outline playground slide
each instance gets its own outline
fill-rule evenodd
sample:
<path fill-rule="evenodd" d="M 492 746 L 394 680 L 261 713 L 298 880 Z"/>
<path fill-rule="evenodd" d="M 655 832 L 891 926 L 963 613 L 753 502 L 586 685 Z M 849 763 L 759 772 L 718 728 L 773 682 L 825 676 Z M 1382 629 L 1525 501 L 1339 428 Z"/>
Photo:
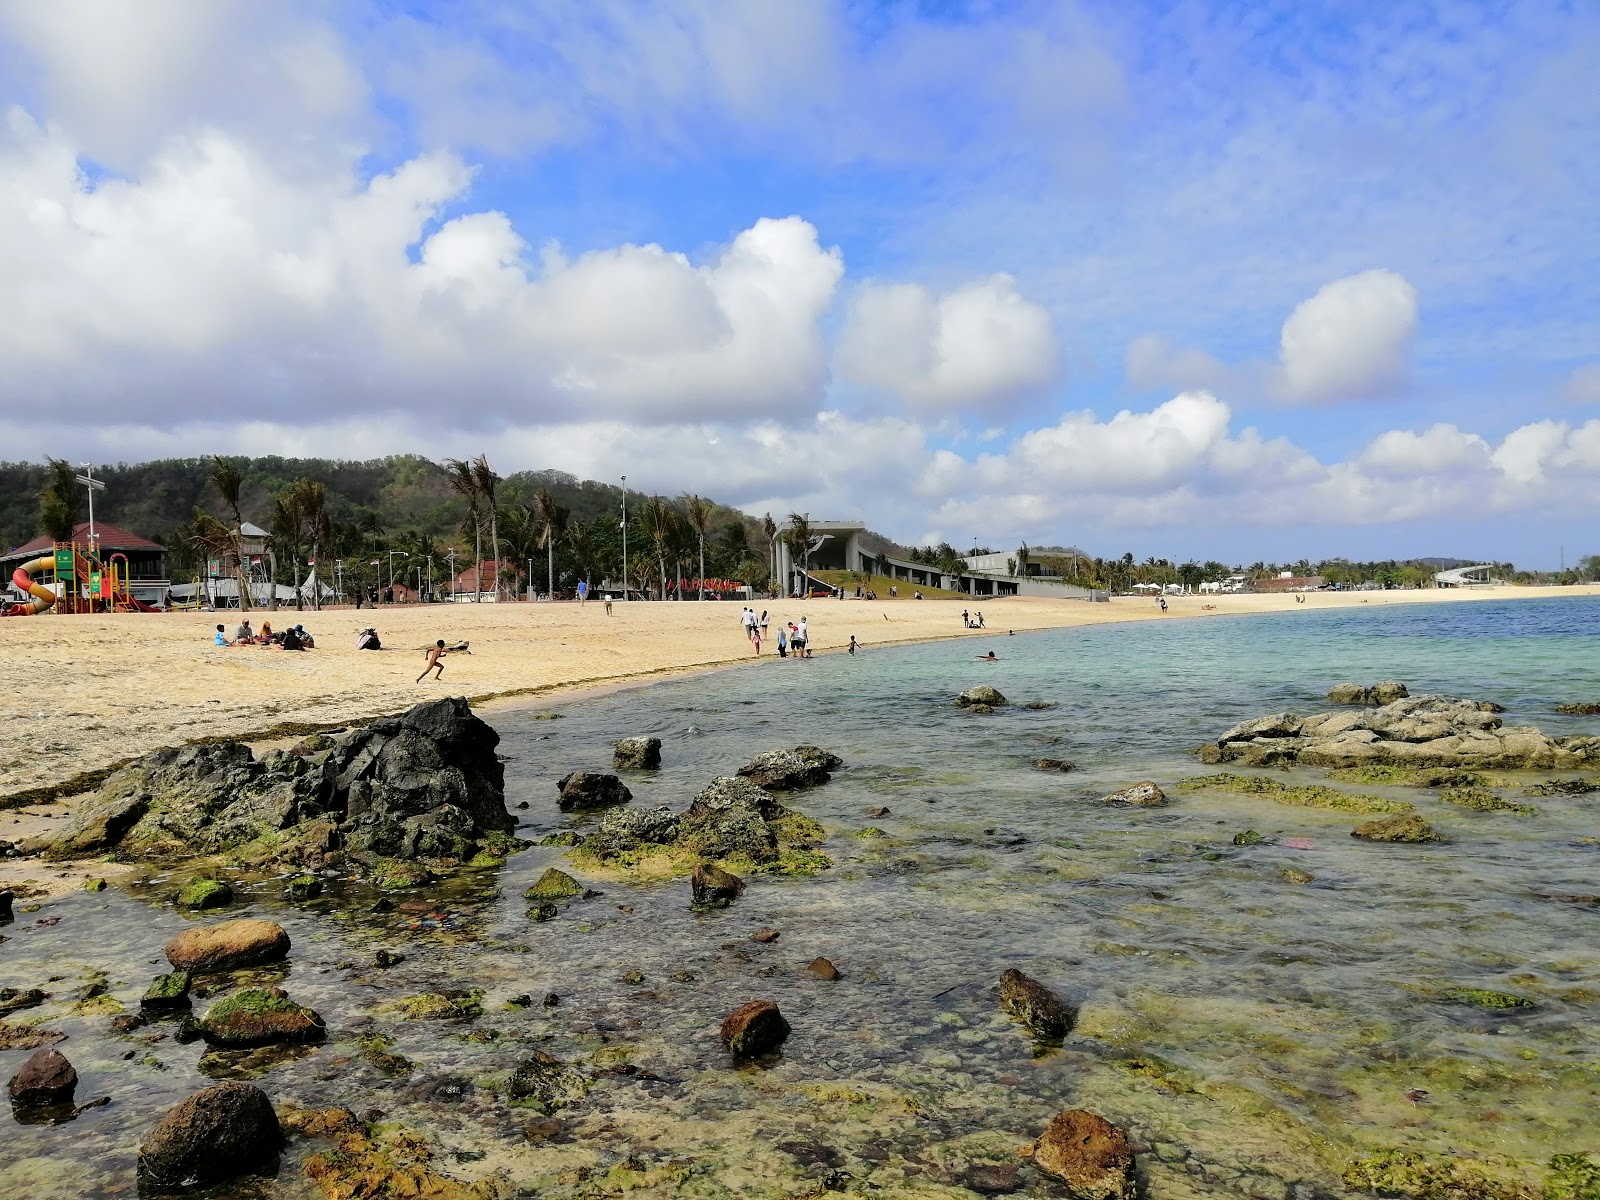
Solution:
<path fill-rule="evenodd" d="M 12 578 L 15 586 L 33 597 L 30 602 L 8 608 L 0 616 L 22 616 L 35 615 L 52 607 L 57 601 L 57 594 L 32 580 L 31 575 L 36 572 L 53 571 L 55 562 L 53 554 L 25 562 L 15 570 Z"/>

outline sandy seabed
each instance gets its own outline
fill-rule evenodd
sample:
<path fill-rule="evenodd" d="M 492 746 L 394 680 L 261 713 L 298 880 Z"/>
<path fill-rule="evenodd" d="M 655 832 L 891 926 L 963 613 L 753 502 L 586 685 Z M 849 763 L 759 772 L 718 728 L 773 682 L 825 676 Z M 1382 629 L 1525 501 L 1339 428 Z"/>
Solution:
<path fill-rule="evenodd" d="M 757 663 L 740 627 L 740 603 L 615 603 L 610 616 L 599 602 L 407 605 L 297 613 L 293 609 L 251 614 L 280 628 L 299 620 L 316 637 L 317 649 L 302 654 L 252 646 L 216 648 L 211 637 L 219 620 L 232 632 L 238 612 L 66 616 L 51 614 L 0 621 L 0 661 L 7 684 L 0 703 L 0 808 L 26 794 L 162 747 L 218 736 L 259 742 L 283 735 L 284 724 L 331 727 L 400 711 L 429 696 L 467 695 L 479 706 L 538 702 L 527 698 L 635 684 L 677 673 L 750 662 L 753 670 L 805 669 L 802 664 L 780 664 L 770 643 Z M 867 655 L 889 644 L 962 637 L 1004 656 L 1021 648 L 1003 643 L 1006 633 L 1103 623 L 1276 612 L 1289 615 L 1334 607 L 1545 598 L 1600 593 L 1600 586 L 1311 594 L 1302 604 L 1291 595 L 1171 596 L 1165 615 L 1151 598 L 1126 598 L 1103 603 L 1035 598 L 961 600 L 783 600 L 762 602 L 774 623 L 807 617 L 816 654 L 839 653 L 854 634 Z M 34 804 L 0 822 L 0 839 L 19 840 L 57 825 L 67 806 Z M 450 654 L 442 681 L 416 682 L 426 648 L 437 638 L 471 644 L 471 654 Z M 355 635 L 368 624 L 380 630 L 384 651 L 355 651 Z M 962 628 L 961 609 L 981 610 L 989 628 L 980 632 Z"/>

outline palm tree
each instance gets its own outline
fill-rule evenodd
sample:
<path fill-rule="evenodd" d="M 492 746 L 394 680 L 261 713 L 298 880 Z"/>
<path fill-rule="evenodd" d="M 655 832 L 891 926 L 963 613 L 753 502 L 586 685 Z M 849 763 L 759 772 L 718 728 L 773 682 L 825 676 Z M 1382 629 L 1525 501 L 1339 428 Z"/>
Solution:
<path fill-rule="evenodd" d="M 274 540 L 281 541 L 291 549 L 293 562 L 293 581 L 296 608 L 303 611 L 303 597 L 300 590 L 300 565 L 305 526 L 304 515 L 296 484 L 290 484 L 274 498 L 271 523 Z M 276 578 L 273 582 L 273 594 L 276 599 Z"/>
<path fill-rule="evenodd" d="M 451 489 L 467 501 L 468 511 L 462 526 L 462 534 L 473 539 L 475 552 L 475 566 L 474 575 L 475 587 L 474 602 L 481 602 L 482 549 L 481 544 L 481 508 L 482 498 L 479 479 L 472 464 L 460 459 L 447 459 L 446 464 L 447 480 Z"/>
<path fill-rule="evenodd" d="M 658 495 L 649 498 L 644 505 L 643 521 L 646 531 L 654 546 L 656 554 L 661 598 L 665 599 L 666 583 L 666 560 L 678 535 L 677 513 L 670 505 Z"/>
<path fill-rule="evenodd" d="M 571 524 L 567 530 L 566 535 L 567 546 L 576 563 L 580 579 L 589 581 L 597 556 L 596 541 L 589 527 L 581 524 Z"/>
<path fill-rule="evenodd" d="M 553 556 L 555 544 L 566 523 L 567 511 L 557 504 L 547 488 L 541 486 L 535 494 L 534 508 L 542 525 L 540 544 L 547 552 L 547 591 L 553 600 L 554 593 Z"/>
<path fill-rule="evenodd" d="M 252 604 L 247 575 L 247 568 L 242 551 L 242 524 L 241 495 L 243 484 L 242 474 L 236 463 L 214 455 L 208 473 L 208 479 L 234 517 L 235 534 L 231 552 L 236 563 L 240 611 L 250 611 Z"/>
<path fill-rule="evenodd" d="M 707 530 L 714 514 L 713 505 L 694 493 L 686 498 L 686 517 L 689 528 L 697 535 L 699 558 L 698 557 L 699 576 L 698 600 L 705 600 L 705 542 Z"/>
<path fill-rule="evenodd" d="M 769 585 L 775 578 L 777 574 L 777 544 L 778 528 L 769 511 L 762 517 L 762 530 L 768 545 L 768 577 Z"/>
<path fill-rule="evenodd" d="M 500 557 L 500 548 L 498 538 L 498 509 L 496 499 L 496 487 L 501 478 L 492 470 L 485 454 L 481 454 L 472 464 L 472 471 L 477 480 L 480 497 L 489 515 L 491 526 L 491 539 L 494 559 L 498 562 Z M 498 600 L 500 590 L 498 578 L 500 569 L 497 565 L 496 596 Z"/>
<path fill-rule="evenodd" d="M 49 463 L 49 480 L 39 493 L 40 504 L 39 523 L 40 531 L 54 542 L 71 542 L 78 522 L 78 498 L 75 474 L 68 461 L 50 458 Z"/>
<path fill-rule="evenodd" d="M 790 513 L 788 519 L 789 528 L 785 540 L 791 554 L 791 560 L 798 559 L 802 562 L 802 571 L 806 578 L 805 591 L 809 595 L 809 559 L 812 538 L 808 516 L 798 513 Z M 787 595 L 789 579 L 784 582 Z"/>
<path fill-rule="evenodd" d="M 296 486 L 304 525 L 304 532 L 312 547 L 313 576 L 316 562 L 320 560 L 320 546 L 326 540 L 331 540 L 332 533 L 325 485 L 317 480 L 301 479 Z M 320 611 L 322 586 L 319 581 L 313 592 L 313 608 Z"/>

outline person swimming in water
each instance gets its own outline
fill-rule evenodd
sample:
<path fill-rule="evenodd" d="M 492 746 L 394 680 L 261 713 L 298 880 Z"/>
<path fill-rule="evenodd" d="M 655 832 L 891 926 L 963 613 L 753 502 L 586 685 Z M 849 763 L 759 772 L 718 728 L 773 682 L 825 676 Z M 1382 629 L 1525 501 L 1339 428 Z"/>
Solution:
<path fill-rule="evenodd" d="M 975 656 L 975 661 L 998 661 L 996 654 L 992 650 L 986 654 Z"/>

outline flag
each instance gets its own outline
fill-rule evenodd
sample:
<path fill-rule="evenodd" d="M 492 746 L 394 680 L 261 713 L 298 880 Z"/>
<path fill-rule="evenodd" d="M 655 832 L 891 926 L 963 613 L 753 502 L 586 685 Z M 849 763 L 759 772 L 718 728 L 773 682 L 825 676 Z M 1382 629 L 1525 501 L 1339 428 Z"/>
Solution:
<path fill-rule="evenodd" d="M 308 566 L 316 566 L 316 558 L 309 558 L 306 560 Z"/>
<path fill-rule="evenodd" d="M 370 565 L 377 566 L 381 565 L 381 560 L 375 560 L 370 560 Z"/>

